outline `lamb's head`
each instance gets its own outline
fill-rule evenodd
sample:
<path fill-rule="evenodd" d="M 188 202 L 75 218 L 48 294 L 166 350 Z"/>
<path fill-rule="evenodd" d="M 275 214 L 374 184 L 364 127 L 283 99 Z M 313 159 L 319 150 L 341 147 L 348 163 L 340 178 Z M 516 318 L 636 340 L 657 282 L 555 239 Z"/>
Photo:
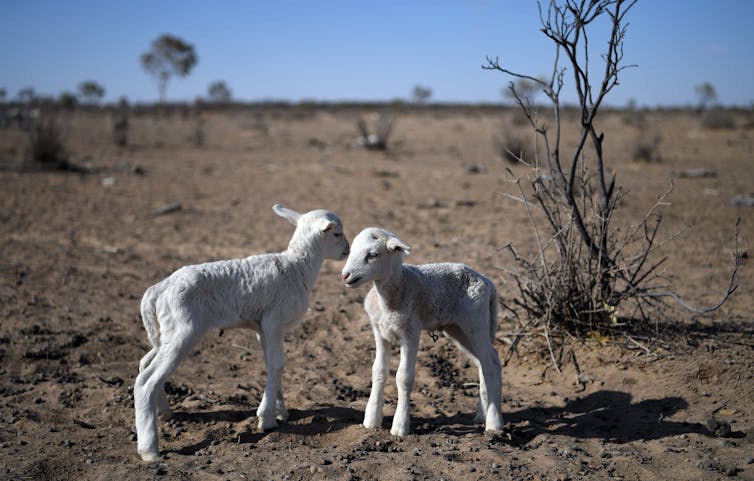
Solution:
<path fill-rule="evenodd" d="M 318 249 L 326 259 L 343 260 L 349 253 L 349 243 L 343 231 L 342 222 L 334 212 L 321 209 L 315 210 L 302 214 L 275 203 L 273 209 L 276 214 L 288 220 L 295 225 L 296 229 L 289 244 L 289 250 L 296 251 L 304 251 L 308 249 Z"/>
<path fill-rule="evenodd" d="M 395 234 L 380 228 L 370 227 L 362 231 L 354 238 L 352 248 L 342 272 L 342 279 L 347 287 L 356 287 L 371 281 L 378 281 L 387 277 L 400 268 L 404 255 L 410 253 L 410 247 L 401 241 Z"/>

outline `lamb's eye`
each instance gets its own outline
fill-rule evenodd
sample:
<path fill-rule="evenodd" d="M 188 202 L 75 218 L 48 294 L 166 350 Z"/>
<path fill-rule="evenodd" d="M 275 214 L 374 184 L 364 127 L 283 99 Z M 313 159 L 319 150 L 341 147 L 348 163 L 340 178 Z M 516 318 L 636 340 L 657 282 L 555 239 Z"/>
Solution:
<path fill-rule="evenodd" d="M 365 256 L 365 262 L 367 262 L 367 263 L 372 259 L 376 258 L 377 256 L 377 254 L 373 252 L 368 252 Z"/>
<path fill-rule="evenodd" d="M 334 237 L 339 238 L 343 235 L 340 233 L 334 233 L 334 235 L 333 233 Z"/>

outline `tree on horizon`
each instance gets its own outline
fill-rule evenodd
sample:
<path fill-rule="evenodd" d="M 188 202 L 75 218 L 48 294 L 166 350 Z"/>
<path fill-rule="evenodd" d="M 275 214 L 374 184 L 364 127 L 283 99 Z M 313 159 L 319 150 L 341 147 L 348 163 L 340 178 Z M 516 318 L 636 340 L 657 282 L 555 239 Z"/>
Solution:
<path fill-rule="evenodd" d="M 189 44 L 179 37 L 168 34 L 163 34 L 152 42 L 151 49 L 140 56 L 141 66 L 151 75 L 157 79 L 158 83 L 160 102 L 164 102 L 169 79 L 174 76 L 186 77 L 198 62 L 198 57 L 193 45 Z"/>

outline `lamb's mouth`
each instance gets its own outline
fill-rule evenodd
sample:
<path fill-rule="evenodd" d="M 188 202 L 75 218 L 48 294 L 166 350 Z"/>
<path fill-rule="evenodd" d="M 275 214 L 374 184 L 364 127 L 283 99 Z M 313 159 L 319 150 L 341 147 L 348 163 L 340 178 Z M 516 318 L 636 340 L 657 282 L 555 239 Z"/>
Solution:
<path fill-rule="evenodd" d="M 355 278 L 350 278 L 346 280 L 345 285 L 348 287 L 354 287 L 358 284 L 361 279 L 361 277 L 353 277 Z"/>

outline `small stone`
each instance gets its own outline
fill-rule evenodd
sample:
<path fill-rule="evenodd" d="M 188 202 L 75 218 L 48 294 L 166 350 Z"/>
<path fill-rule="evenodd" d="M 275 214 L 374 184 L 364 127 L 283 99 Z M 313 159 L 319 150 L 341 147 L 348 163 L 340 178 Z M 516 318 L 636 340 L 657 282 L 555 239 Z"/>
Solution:
<path fill-rule="evenodd" d="M 469 467 L 468 471 L 472 473 L 476 472 L 477 470 L 474 466 L 470 466 L 472 467 Z"/>
<path fill-rule="evenodd" d="M 707 420 L 707 426 L 710 431 L 717 437 L 729 437 L 732 431 L 730 424 L 728 422 L 716 419 L 711 415 Z"/>
<path fill-rule="evenodd" d="M 746 461 L 746 463 L 747 465 L 752 464 L 754 464 L 754 456 L 749 456 Z"/>
<path fill-rule="evenodd" d="M 90 458 L 87 458 L 85 461 L 86 464 L 88 465 L 92 465 L 94 461 Z"/>

